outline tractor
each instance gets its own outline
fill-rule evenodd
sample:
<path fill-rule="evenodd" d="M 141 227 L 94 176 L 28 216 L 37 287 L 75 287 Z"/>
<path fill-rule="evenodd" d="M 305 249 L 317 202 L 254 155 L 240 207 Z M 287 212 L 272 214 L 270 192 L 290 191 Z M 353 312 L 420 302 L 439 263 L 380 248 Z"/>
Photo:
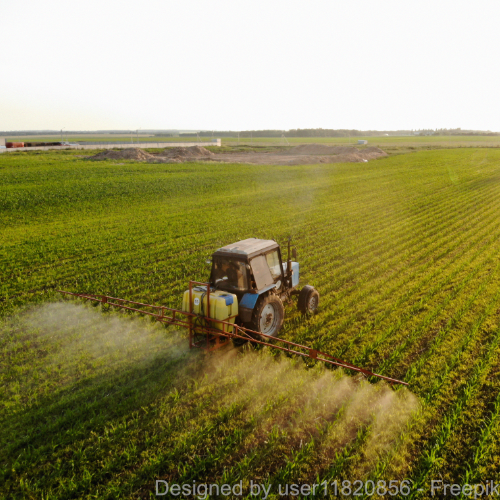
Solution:
<path fill-rule="evenodd" d="M 288 260 L 283 262 L 280 245 L 276 241 L 253 238 L 249 238 L 220 248 L 213 253 L 211 273 L 209 283 L 215 292 L 220 291 L 231 295 L 237 303 L 238 313 L 234 322 L 255 332 L 275 337 L 282 326 L 284 318 L 284 303 L 290 301 L 292 297 L 298 295 L 298 308 L 304 314 L 315 314 L 319 303 L 319 294 L 314 287 L 306 285 L 299 291 L 299 263 L 295 261 L 297 255 L 295 247 L 290 252 L 290 239 L 288 243 Z"/>

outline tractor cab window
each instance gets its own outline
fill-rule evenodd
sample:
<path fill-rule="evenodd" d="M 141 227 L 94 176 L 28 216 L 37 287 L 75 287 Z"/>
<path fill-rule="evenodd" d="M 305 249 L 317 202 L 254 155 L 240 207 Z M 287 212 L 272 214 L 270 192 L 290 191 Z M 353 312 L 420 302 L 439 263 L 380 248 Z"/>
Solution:
<path fill-rule="evenodd" d="M 274 283 L 274 279 L 270 271 L 270 269 L 265 256 L 264 255 L 260 255 L 253 258 L 250 262 L 251 267 L 254 278 L 256 284 L 257 290 L 261 290 L 261 289 Z"/>
<path fill-rule="evenodd" d="M 214 259 L 212 271 L 211 282 L 217 287 L 225 290 L 232 291 L 230 290 L 244 291 L 248 290 L 247 268 L 245 262 L 236 261 L 229 259 L 218 257 Z"/>
<path fill-rule="evenodd" d="M 266 259 L 272 276 L 274 280 L 281 278 L 282 274 L 282 271 L 280 263 L 279 255 L 277 250 L 276 250 L 266 254 Z"/>

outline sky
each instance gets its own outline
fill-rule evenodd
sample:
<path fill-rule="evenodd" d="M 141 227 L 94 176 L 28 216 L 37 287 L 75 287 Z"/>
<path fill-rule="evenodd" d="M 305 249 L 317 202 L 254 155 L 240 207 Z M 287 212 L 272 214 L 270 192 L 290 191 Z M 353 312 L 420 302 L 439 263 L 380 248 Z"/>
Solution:
<path fill-rule="evenodd" d="M 104 130 L 171 129 L 230 130 L 316 128 L 379 130 L 454 128 L 500 131 L 500 113 L 498 56 L 500 46 L 499 1 L 356 0 L 305 1 L 255 0 L 251 2 L 176 0 L 144 0 L 140 2 L 35 0 L 0 1 L 0 45 L 3 51 L 0 66 L 0 130 Z"/>

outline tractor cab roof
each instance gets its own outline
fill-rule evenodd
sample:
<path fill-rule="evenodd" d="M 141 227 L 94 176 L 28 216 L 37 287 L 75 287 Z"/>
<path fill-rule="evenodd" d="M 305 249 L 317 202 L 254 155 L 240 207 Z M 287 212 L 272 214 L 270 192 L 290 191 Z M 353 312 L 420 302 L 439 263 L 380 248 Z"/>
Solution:
<path fill-rule="evenodd" d="M 223 255 L 227 257 L 231 256 L 235 258 L 242 258 L 246 260 L 276 248 L 279 248 L 279 244 L 273 240 L 266 240 L 254 238 L 250 238 L 231 244 L 227 245 L 215 251 L 213 255 L 215 256 L 219 255 Z"/>

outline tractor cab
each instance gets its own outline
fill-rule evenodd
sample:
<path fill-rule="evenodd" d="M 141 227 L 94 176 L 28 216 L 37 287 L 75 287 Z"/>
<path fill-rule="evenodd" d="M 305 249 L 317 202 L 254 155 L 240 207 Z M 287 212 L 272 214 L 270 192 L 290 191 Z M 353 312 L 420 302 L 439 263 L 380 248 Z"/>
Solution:
<path fill-rule="evenodd" d="M 240 297 L 247 293 L 255 293 L 260 294 L 273 287 L 278 293 L 288 289 L 285 275 L 287 270 L 282 261 L 280 246 L 274 240 L 265 240 L 250 238 L 218 249 L 212 256 L 212 270 L 210 280 L 211 285 L 217 288 L 234 293 Z M 298 283 L 298 263 L 293 263 L 295 268 L 297 285 Z"/>

